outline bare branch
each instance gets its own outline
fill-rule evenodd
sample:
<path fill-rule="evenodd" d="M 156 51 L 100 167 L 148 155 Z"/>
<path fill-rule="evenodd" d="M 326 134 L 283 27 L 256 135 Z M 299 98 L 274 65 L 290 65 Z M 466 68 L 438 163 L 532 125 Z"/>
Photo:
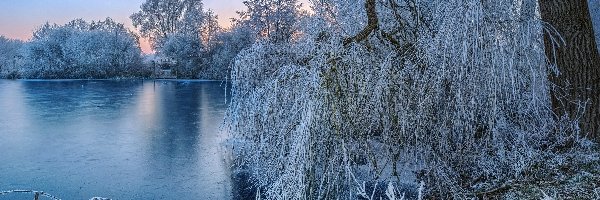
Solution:
<path fill-rule="evenodd" d="M 359 42 L 364 40 L 373 32 L 378 29 L 378 19 L 376 11 L 376 0 L 367 0 L 365 3 L 365 8 L 367 12 L 368 22 L 367 26 L 360 32 L 356 35 L 352 37 L 344 39 L 344 46 L 347 46 L 353 42 Z"/>

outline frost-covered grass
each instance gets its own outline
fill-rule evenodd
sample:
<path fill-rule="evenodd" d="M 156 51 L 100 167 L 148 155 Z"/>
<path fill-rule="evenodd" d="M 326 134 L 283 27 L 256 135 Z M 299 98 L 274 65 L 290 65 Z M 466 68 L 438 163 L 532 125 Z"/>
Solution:
<path fill-rule="evenodd" d="M 573 169 L 574 173 L 561 172 L 562 166 L 583 166 L 599 161 L 592 153 L 595 144 L 580 137 L 576 119 L 565 118 L 551 110 L 550 92 L 552 88 L 547 76 L 558 72 L 544 54 L 542 32 L 552 30 L 539 20 L 537 0 L 465 1 L 395 1 L 377 2 L 378 28 L 367 39 L 346 45 L 346 38 L 359 32 L 366 22 L 362 1 L 331 0 L 314 2 L 321 8 L 304 22 L 308 27 L 299 30 L 301 37 L 288 43 L 260 42 L 239 54 L 232 70 L 233 99 L 228 115 L 229 127 L 237 166 L 248 169 L 261 199 L 357 199 L 402 198 L 403 191 L 394 190 L 399 183 L 412 181 L 412 193 L 418 194 L 416 198 L 456 199 L 502 197 L 518 197 L 520 191 L 550 181 L 570 180 L 583 170 Z M 594 188 L 582 186 L 587 182 L 574 185 L 575 191 L 582 190 L 593 195 Z M 544 187 L 545 196 L 560 195 L 564 193 L 551 193 Z M 592 176 L 582 176 L 594 180 L 598 172 L 589 172 Z M 415 175 L 416 181 L 404 175 L 408 172 Z"/>
<path fill-rule="evenodd" d="M 517 199 L 596 199 L 600 198 L 600 165 L 598 146 L 593 149 L 580 149 L 576 151 L 566 152 L 559 154 L 550 155 L 546 157 L 547 161 L 539 164 L 532 168 L 530 173 L 533 178 L 528 182 L 514 183 L 506 186 L 504 191 L 491 195 L 492 198 Z"/>

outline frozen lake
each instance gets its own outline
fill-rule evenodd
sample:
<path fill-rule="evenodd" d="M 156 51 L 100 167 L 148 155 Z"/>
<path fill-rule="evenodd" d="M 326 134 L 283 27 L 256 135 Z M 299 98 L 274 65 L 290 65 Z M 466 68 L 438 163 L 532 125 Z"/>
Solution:
<path fill-rule="evenodd" d="M 224 163 L 223 143 L 227 133 L 220 133 L 219 129 L 226 109 L 225 91 L 223 82 L 181 81 L 115 81 L 93 80 L 35 81 L 0 80 L 0 191 L 18 189 L 30 189 L 43 191 L 64 199 L 87 199 L 97 196 L 116 199 L 230 199 L 231 185 L 229 170 Z M 0 199 L 33 199 L 33 195 L 26 194 L 0 196 Z"/>

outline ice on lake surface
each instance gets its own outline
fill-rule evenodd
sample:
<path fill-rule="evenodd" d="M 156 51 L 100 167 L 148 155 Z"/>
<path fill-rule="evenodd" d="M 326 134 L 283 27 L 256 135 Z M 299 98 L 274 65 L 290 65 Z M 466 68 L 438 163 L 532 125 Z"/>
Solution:
<path fill-rule="evenodd" d="M 227 135 L 219 131 L 227 105 L 224 82 L 192 81 L 117 81 L 95 80 L 46 81 L 0 80 L 0 191 L 16 189 L 30 189 L 44 191 L 63 199 L 87 199 L 97 196 L 116 199 L 229 199 L 231 190 L 230 175 L 225 163 L 222 143 Z M 33 194 L 1 195 L 0 199 L 33 199 Z"/>

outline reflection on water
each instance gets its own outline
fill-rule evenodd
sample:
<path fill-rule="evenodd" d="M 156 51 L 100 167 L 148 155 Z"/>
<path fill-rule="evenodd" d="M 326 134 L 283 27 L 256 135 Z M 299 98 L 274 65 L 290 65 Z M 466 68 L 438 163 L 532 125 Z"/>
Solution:
<path fill-rule="evenodd" d="M 229 172 L 223 162 L 221 144 L 226 136 L 218 131 L 226 108 L 224 85 L 220 82 L 168 81 L 76 81 L 16 81 L 0 80 L 0 190 L 21 189 L 42 190 L 66 199 L 88 199 L 94 195 L 120 199 L 230 199 Z M 0 196 L 15 200 L 16 196 Z M 27 195 L 22 199 L 32 199 Z"/>

